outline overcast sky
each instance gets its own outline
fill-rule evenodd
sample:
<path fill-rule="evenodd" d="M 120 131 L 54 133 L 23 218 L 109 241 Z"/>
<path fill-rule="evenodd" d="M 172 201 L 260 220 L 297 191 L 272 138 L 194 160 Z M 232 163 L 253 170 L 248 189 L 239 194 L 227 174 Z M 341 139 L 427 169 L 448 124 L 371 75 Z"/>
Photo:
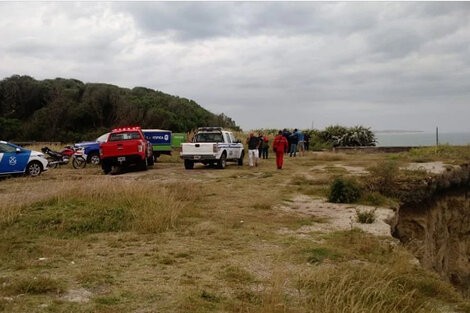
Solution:
<path fill-rule="evenodd" d="M 470 2 L 150 2 L 84 2 L 80 3 L 22 2 L 1 2 L 0 7 L 0 79 L 14 74 L 29 75 L 37 79 L 61 77 L 78 79 L 87 82 L 103 82 L 125 87 L 143 86 L 194 100 L 213 113 L 224 113 L 234 119 L 243 129 L 296 127 L 301 128 L 321 128 L 334 124 L 349 126 L 360 124 L 377 130 L 398 129 L 432 131 L 438 125 L 441 131 L 470 131 Z"/>

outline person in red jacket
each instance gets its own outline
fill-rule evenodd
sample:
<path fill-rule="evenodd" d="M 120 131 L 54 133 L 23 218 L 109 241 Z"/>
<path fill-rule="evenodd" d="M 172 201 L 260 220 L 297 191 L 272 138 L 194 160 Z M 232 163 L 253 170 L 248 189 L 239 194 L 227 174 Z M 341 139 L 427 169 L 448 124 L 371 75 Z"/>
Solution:
<path fill-rule="evenodd" d="M 287 139 L 282 135 L 282 131 L 279 131 L 277 136 L 275 138 L 273 144 L 273 149 L 276 154 L 276 159 L 277 169 L 282 169 L 283 163 L 283 158 L 284 152 L 287 147 L 288 143 Z"/>

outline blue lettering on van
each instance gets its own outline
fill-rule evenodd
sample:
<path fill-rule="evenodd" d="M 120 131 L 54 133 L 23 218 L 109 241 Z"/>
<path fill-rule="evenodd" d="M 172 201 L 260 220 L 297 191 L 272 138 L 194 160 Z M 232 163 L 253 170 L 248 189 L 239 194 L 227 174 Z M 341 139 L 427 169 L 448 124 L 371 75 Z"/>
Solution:
<path fill-rule="evenodd" d="M 157 144 L 157 145 L 168 144 L 168 145 L 171 144 L 171 132 L 144 132 L 144 137 L 154 145 Z"/>

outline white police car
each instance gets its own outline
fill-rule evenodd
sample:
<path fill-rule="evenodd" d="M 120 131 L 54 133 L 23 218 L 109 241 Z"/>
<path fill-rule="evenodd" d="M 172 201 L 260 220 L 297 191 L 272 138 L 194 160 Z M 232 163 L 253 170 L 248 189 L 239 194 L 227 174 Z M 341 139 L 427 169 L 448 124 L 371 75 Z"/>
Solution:
<path fill-rule="evenodd" d="M 26 149 L 4 141 L 0 141 L 0 175 L 8 175 L 12 174 L 25 173 L 31 176 L 37 176 L 41 174 L 41 172 L 47 170 L 48 161 L 41 152 L 33 151 Z"/>

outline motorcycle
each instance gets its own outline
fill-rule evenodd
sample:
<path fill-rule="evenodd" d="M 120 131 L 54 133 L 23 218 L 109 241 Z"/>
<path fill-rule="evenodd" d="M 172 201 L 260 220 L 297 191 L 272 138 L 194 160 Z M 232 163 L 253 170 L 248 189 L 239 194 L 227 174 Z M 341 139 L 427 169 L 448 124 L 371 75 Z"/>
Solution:
<path fill-rule="evenodd" d="M 86 168 L 86 158 L 84 154 L 84 148 L 77 148 L 70 146 L 66 146 L 64 150 L 61 152 L 54 151 L 50 149 L 46 146 L 41 148 L 41 150 L 44 154 L 47 154 L 48 166 L 51 168 L 56 168 L 60 165 L 67 165 L 72 157 L 72 164 L 75 169 L 82 168 Z"/>

